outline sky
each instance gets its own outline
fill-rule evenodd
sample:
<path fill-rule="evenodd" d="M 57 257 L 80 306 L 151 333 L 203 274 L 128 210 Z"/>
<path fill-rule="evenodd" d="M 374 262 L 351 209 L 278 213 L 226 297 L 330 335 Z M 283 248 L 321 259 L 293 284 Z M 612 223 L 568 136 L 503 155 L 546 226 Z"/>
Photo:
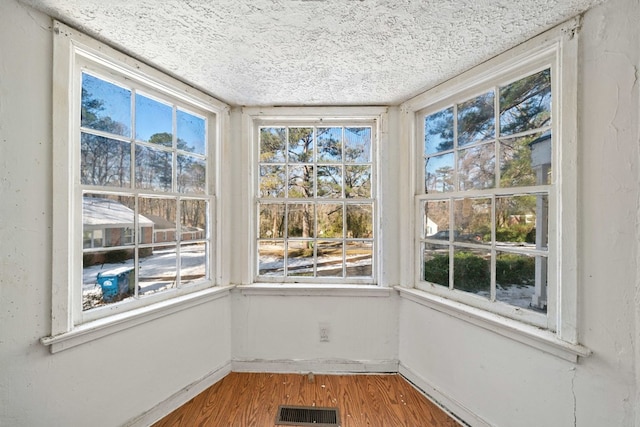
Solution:
<path fill-rule="evenodd" d="M 132 91 L 128 89 L 103 80 L 86 73 L 82 73 L 82 84 L 91 97 L 101 101 L 103 109 L 97 114 L 101 118 L 108 117 L 117 122 L 124 124 L 128 130 L 128 134 L 122 136 L 130 137 L 131 127 L 132 129 L 131 118 L 132 111 L 131 100 Z M 136 114 L 136 139 L 146 141 L 154 134 L 167 132 L 173 134 L 172 127 L 172 121 L 174 106 L 156 100 L 136 92 L 135 106 Z M 206 123 L 205 119 L 195 114 L 176 107 L 177 137 L 186 142 L 187 146 L 192 147 L 191 151 L 198 154 L 205 155 Z"/>

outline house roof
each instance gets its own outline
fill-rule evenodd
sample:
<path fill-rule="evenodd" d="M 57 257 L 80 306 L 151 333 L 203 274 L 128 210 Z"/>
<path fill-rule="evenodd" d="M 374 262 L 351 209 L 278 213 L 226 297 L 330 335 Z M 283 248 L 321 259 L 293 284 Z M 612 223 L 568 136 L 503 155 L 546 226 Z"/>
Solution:
<path fill-rule="evenodd" d="M 148 214 L 145 216 L 154 223 L 154 227 L 156 230 L 163 229 L 176 229 L 176 225 L 175 222 L 172 222 L 161 216 Z"/>
<path fill-rule="evenodd" d="M 401 0 L 142 0 L 134 1 L 73 0 L 19 0 L 181 79 L 232 105 L 264 106 L 281 105 L 396 105 L 584 11 L 603 0 L 441 0 L 423 1 Z"/>
<path fill-rule="evenodd" d="M 134 211 L 116 200 L 104 198 L 90 197 L 83 197 L 83 225 L 88 226 L 109 226 L 109 225 L 122 227 L 123 226 L 134 226 Z M 138 215 L 138 222 L 140 226 L 146 227 L 153 226 L 153 221 L 142 215 Z"/>

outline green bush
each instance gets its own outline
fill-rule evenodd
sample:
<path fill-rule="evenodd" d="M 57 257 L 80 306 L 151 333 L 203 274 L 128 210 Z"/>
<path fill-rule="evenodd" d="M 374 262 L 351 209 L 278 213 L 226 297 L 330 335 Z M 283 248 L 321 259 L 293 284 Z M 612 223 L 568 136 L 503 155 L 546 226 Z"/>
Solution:
<path fill-rule="evenodd" d="M 449 282 L 449 258 L 448 254 L 445 255 L 437 254 L 432 258 L 424 263 L 424 280 L 444 286 L 448 286 Z"/>
<path fill-rule="evenodd" d="M 489 290 L 490 284 L 490 261 L 470 252 L 456 252 L 454 260 L 454 288 L 470 292 Z M 516 254 L 500 254 L 496 260 L 496 281 L 501 287 L 533 285 L 535 278 L 535 258 Z M 424 263 L 424 280 L 444 286 L 448 286 L 449 280 L 449 254 L 437 254 L 432 258 Z"/>
<path fill-rule="evenodd" d="M 474 292 L 482 290 L 488 290 L 490 286 L 490 270 L 489 261 L 470 252 L 456 252 L 454 260 L 454 287 L 457 289 L 470 292 Z M 424 276 L 427 281 L 445 286 L 448 286 L 449 280 L 449 258 L 448 254 L 437 254 L 430 260 L 425 262 L 424 269 Z"/>
<path fill-rule="evenodd" d="M 496 240 L 503 242 L 529 242 L 531 238 L 530 234 L 532 229 L 532 225 L 522 224 L 517 225 L 512 225 L 508 227 L 501 227 L 496 229 Z M 535 234 L 533 237 L 535 243 Z"/>
<path fill-rule="evenodd" d="M 496 281 L 500 286 L 505 287 L 513 285 L 530 285 L 534 284 L 535 278 L 535 258 L 522 255 L 512 254 L 500 254 L 496 260 Z"/>
<path fill-rule="evenodd" d="M 474 254 L 470 252 L 456 252 L 454 259 L 454 287 L 457 289 L 470 292 L 485 290 L 489 290 L 490 286 L 490 261 Z"/>

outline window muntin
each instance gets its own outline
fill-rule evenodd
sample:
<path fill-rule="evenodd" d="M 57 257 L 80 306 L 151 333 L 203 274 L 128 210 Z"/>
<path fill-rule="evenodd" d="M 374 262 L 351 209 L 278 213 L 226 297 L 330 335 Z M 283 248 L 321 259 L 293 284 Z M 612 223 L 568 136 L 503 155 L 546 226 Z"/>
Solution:
<path fill-rule="evenodd" d="M 182 290 L 197 289 L 212 285 L 212 238 L 211 215 L 214 201 L 211 180 L 214 174 L 212 148 L 209 132 L 215 120 L 214 114 L 128 79 L 103 66 L 83 62 L 78 69 L 80 84 L 78 131 L 79 185 L 77 195 L 82 214 L 82 265 L 81 302 L 83 314 L 75 316 L 80 321 L 104 316 L 99 307 L 120 308 L 147 304 L 144 299 L 152 295 L 164 299 Z"/>
<path fill-rule="evenodd" d="M 374 149 L 375 134 L 373 124 L 358 124 L 351 125 L 264 125 L 257 128 L 258 135 L 257 230 L 257 279 L 262 281 L 309 282 L 326 281 L 368 283 L 374 282 L 374 222 L 375 218 L 374 181 Z"/>
<path fill-rule="evenodd" d="M 450 105 L 418 115 L 423 137 L 421 144 L 423 181 L 422 194 L 417 196 L 421 219 L 418 287 L 486 308 L 491 308 L 493 303 L 502 303 L 501 313 L 511 315 L 526 310 L 531 323 L 546 326 L 549 243 L 549 199 L 554 193 L 552 172 L 551 69 L 546 67 L 537 71 L 521 74 L 518 78 L 479 90 L 475 96 L 450 98 Z"/>

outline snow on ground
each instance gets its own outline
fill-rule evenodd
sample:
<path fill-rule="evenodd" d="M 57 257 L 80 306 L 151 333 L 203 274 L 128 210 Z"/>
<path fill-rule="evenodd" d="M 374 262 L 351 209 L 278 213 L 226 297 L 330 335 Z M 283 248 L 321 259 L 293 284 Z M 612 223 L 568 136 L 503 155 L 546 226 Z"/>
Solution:
<path fill-rule="evenodd" d="M 149 294 L 176 287 L 176 277 L 177 273 L 176 266 L 177 255 L 175 249 L 155 249 L 153 255 L 140 259 L 138 273 L 139 295 Z M 103 305 L 101 287 L 98 283 L 98 273 L 118 275 L 129 269 L 133 269 L 135 262 L 131 259 L 120 263 L 108 263 L 91 266 L 83 269 L 83 298 L 85 302 L 85 309 Z M 205 276 L 205 254 L 203 245 L 191 245 L 181 247 L 181 275 L 183 284 Z"/>
<path fill-rule="evenodd" d="M 284 258 L 276 256 L 261 256 L 259 268 L 261 276 L 282 276 L 284 269 Z M 296 258 L 289 258 L 287 267 L 291 271 L 295 271 L 295 275 L 303 275 L 306 273 L 313 273 L 313 258 L 298 257 Z M 317 271 L 319 274 L 323 271 L 333 270 L 337 268 L 341 268 L 342 260 L 340 255 L 335 257 L 323 257 L 318 260 Z M 352 259 L 347 258 L 346 263 L 347 268 L 371 265 L 371 257 L 355 257 Z"/>
<path fill-rule="evenodd" d="M 139 278 L 139 294 L 144 295 L 175 287 L 176 269 L 176 250 L 166 250 L 154 250 L 153 255 L 140 259 Z M 133 268 L 133 259 L 120 263 L 102 264 L 89 267 L 83 269 L 83 298 L 91 302 L 89 308 L 103 304 L 101 288 L 97 281 L 97 273 L 121 272 L 124 267 Z M 181 247 L 181 275 L 186 282 L 205 276 L 205 253 L 202 246 L 198 245 Z M 498 286 L 496 290 L 496 300 L 512 305 L 529 309 L 535 290 L 534 286 L 514 286 L 504 287 Z M 273 256 L 261 256 L 260 261 L 260 272 L 266 276 L 282 276 L 284 267 L 284 261 L 281 257 Z M 297 275 L 313 274 L 312 258 L 290 258 L 288 266 Z M 342 261 L 342 257 L 325 257 L 320 260 L 317 270 L 318 275 L 339 268 Z M 347 259 L 346 268 L 370 266 L 372 260 L 367 257 L 357 257 L 353 260 Z M 489 292 L 481 291 L 477 295 L 489 298 Z"/>
<path fill-rule="evenodd" d="M 532 301 L 532 297 L 535 292 L 535 286 L 513 285 L 514 286 L 504 287 L 497 286 L 496 291 L 496 300 L 502 302 L 519 307 L 530 309 L 530 305 Z M 490 297 L 489 292 L 481 291 L 476 294 L 488 298 Z"/>

